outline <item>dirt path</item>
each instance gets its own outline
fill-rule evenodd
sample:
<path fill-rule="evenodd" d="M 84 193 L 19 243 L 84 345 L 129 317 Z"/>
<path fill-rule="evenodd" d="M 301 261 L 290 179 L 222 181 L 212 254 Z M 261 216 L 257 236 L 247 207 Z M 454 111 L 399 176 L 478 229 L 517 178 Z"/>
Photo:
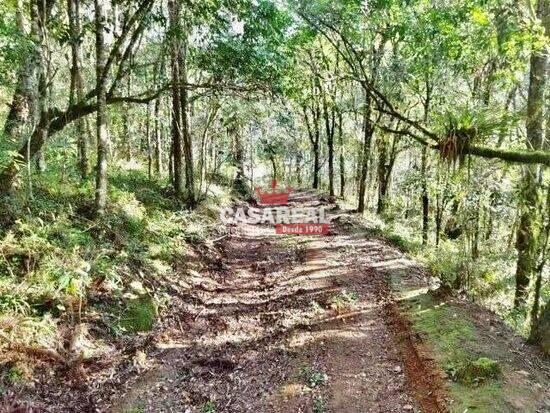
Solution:
<path fill-rule="evenodd" d="M 139 356 L 125 378 L 126 384 L 101 408 L 117 412 L 316 412 L 404 412 L 409 411 L 444 412 L 439 376 L 427 361 L 417 354 L 408 324 L 401 318 L 389 291 L 386 270 L 392 268 L 410 269 L 410 277 L 418 277 L 413 265 L 392 248 L 363 234 L 348 232 L 335 211 L 331 232 L 328 236 L 311 237 L 275 235 L 273 227 L 245 225 L 234 228 L 233 234 L 219 243 L 207 263 L 172 282 L 173 293 L 182 297 L 171 306 L 171 315 L 163 321 L 162 332 L 156 339 L 155 349 Z M 292 204 L 317 205 L 320 201 L 310 193 L 300 193 L 292 198 Z"/>

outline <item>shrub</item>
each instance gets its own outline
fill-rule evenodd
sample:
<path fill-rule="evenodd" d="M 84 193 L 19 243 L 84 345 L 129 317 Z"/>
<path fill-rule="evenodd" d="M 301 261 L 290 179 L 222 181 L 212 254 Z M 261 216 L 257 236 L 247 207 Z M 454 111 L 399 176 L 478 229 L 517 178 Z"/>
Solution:
<path fill-rule="evenodd" d="M 463 263 L 460 250 L 457 245 L 450 241 L 445 241 L 440 244 L 438 248 L 433 248 L 425 251 L 425 253 L 420 257 L 424 262 L 433 276 L 439 278 L 442 284 L 448 287 L 453 287 L 457 285 L 459 279 L 462 277 Z"/>

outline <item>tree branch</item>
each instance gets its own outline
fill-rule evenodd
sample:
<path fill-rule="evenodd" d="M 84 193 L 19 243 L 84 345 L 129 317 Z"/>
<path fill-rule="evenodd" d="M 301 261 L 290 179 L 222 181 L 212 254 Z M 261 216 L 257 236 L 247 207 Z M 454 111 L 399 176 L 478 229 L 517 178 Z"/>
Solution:
<path fill-rule="evenodd" d="M 463 154 L 472 155 L 490 159 L 497 159 L 509 162 L 525 164 L 540 164 L 550 166 L 550 152 L 546 151 L 516 151 L 497 149 L 474 145 L 470 145 L 464 148 Z M 393 129 L 389 127 L 378 124 L 376 126 L 381 130 L 403 136 L 408 136 L 423 145 L 434 150 L 440 151 L 440 144 L 435 144 L 430 142 L 426 139 L 406 129 L 404 130 Z"/>

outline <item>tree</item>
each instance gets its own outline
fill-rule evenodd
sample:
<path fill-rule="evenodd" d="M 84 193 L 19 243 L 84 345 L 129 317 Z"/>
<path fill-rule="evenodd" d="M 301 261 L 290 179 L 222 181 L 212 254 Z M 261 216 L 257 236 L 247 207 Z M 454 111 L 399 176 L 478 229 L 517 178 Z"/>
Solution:
<path fill-rule="evenodd" d="M 96 56 L 96 79 L 97 101 L 96 124 L 97 152 L 96 177 L 96 183 L 95 206 L 96 213 L 100 215 L 104 213 L 107 200 L 107 179 L 108 151 L 109 140 L 107 131 L 106 116 L 107 91 L 106 87 L 107 77 L 107 72 L 105 72 L 106 62 L 105 43 L 104 39 L 105 23 L 105 6 L 103 0 L 94 0 L 95 12 Z"/>
<path fill-rule="evenodd" d="M 172 121 L 172 154 L 171 154 L 173 169 L 173 185 L 177 196 L 183 197 L 185 191 L 184 182 L 183 148 L 182 135 L 184 126 L 182 123 L 182 109 L 180 67 L 181 59 L 180 42 L 178 37 L 181 31 L 180 24 L 180 5 L 178 1 L 171 0 L 168 3 L 170 24 L 171 60 L 171 79 L 172 101 L 172 111 L 171 115 Z"/>
<path fill-rule="evenodd" d="M 69 106 L 72 106 L 84 99 L 84 88 L 83 79 L 81 71 L 82 61 L 82 53 L 81 49 L 82 37 L 82 32 L 80 20 L 80 0 L 67 0 L 67 12 L 69 23 L 69 32 L 71 48 L 71 71 L 70 69 L 71 78 L 69 100 Z M 82 179 L 87 179 L 89 166 L 88 165 L 88 140 L 86 127 L 84 119 L 80 118 L 76 122 L 78 161 L 78 166 Z"/>
<path fill-rule="evenodd" d="M 180 81 L 181 113 L 181 131 L 183 147 L 183 153 L 185 161 L 185 197 L 188 204 L 192 207 L 195 205 L 195 190 L 194 177 L 193 154 L 193 147 L 191 139 L 188 111 L 189 107 L 188 86 L 187 88 L 188 78 L 187 68 L 188 50 L 188 40 L 187 29 L 185 26 L 182 31 L 181 51 L 178 56 L 179 62 L 179 66 L 181 77 Z M 179 16 L 179 9 L 176 15 Z M 176 28 L 180 29 L 179 24 Z"/>
<path fill-rule="evenodd" d="M 520 221 L 517 232 L 516 246 L 518 253 L 516 276 L 516 286 L 514 304 L 516 308 L 525 303 L 530 280 L 535 276 L 539 246 L 539 238 L 541 230 L 541 204 L 540 195 L 541 167 L 537 165 L 528 165 L 523 167 L 523 176 L 521 184 Z M 527 108 L 526 128 L 527 134 L 526 143 L 527 149 L 537 151 L 543 149 L 545 133 L 544 125 L 545 95 L 548 73 L 548 47 L 538 50 L 534 50 L 531 55 L 530 64 L 529 86 Z M 539 0 L 536 14 L 547 36 L 550 32 L 550 2 L 546 0 Z"/>

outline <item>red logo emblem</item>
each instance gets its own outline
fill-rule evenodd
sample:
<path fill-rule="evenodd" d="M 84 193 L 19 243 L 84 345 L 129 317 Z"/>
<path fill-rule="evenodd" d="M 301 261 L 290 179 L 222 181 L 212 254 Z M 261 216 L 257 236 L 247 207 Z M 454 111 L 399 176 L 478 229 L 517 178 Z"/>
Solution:
<path fill-rule="evenodd" d="M 262 192 L 261 188 L 257 187 L 255 190 L 258 197 L 259 205 L 287 205 L 291 189 L 292 188 L 288 187 L 284 190 L 278 191 L 276 190 L 277 184 L 277 180 L 272 180 L 271 187 L 271 192 Z"/>

